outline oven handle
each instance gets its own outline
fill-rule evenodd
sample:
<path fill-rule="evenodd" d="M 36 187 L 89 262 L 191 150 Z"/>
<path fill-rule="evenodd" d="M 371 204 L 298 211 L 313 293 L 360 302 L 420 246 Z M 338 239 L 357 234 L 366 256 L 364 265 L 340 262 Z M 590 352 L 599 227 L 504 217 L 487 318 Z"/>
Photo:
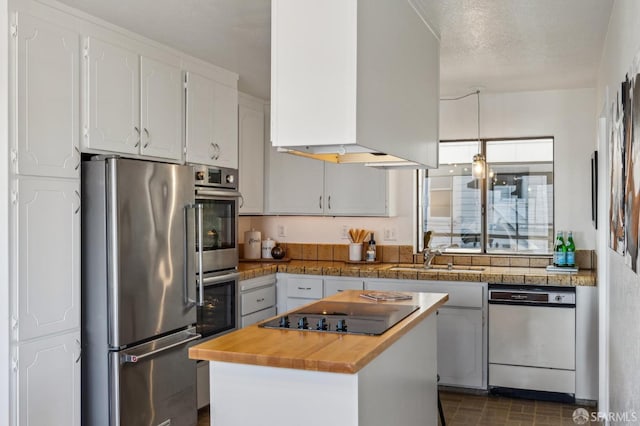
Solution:
<path fill-rule="evenodd" d="M 224 272 L 217 275 L 211 276 L 204 278 L 203 283 L 206 286 L 222 282 L 231 280 L 235 280 L 239 278 L 240 274 L 239 272 L 234 272 L 228 273 Z M 202 295 L 202 289 L 201 291 L 201 297 Z"/>
<path fill-rule="evenodd" d="M 229 190 L 216 190 L 210 189 L 196 188 L 195 192 L 196 198 L 205 198 L 203 197 L 212 198 L 241 198 L 242 196 L 239 191 Z"/>
<path fill-rule="evenodd" d="M 189 291 L 196 273 L 193 263 L 195 259 L 193 239 L 195 238 L 195 209 L 198 208 L 195 204 L 185 206 L 186 237 L 185 240 L 185 255 L 186 263 L 185 267 L 184 298 L 185 307 L 190 308 L 194 307 L 197 303 L 195 299 L 190 297 Z"/>
<path fill-rule="evenodd" d="M 203 250 L 204 252 L 203 243 L 203 207 L 201 203 L 196 205 L 198 220 L 198 249 L 199 247 L 198 254 L 198 273 L 199 295 L 198 306 L 204 306 L 203 276 Z"/>

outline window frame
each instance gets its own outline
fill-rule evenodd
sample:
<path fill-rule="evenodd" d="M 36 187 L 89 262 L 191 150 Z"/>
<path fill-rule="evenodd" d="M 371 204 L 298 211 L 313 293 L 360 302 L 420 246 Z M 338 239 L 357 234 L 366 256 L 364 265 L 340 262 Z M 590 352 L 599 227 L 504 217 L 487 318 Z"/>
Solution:
<path fill-rule="evenodd" d="M 526 256 L 539 255 L 548 255 L 552 254 L 552 247 L 545 253 L 501 252 L 487 252 L 488 224 L 487 204 L 488 202 L 488 174 L 485 169 L 485 175 L 480 180 L 480 184 L 483 189 L 480 194 L 481 200 L 480 215 L 481 230 L 480 241 L 480 251 L 471 251 L 453 247 L 447 248 L 444 252 L 453 254 L 486 255 Z M 551 233 L 551 242 L 553 245 L 553 240 L 556 230 L 555 218 L 556 198 L 556 188 L 555 137 L 549 135 L 545 136 L 510 137 L 492 138 L 470 139 L 452 139 L 440 140 L 439 144 L 443 143 L 464 142 L 475 142 L 479 143 L 479 153 L 486 155 L 488 142 L 513 141 L 527 141 L 539 139 L 550 139 L 552 143 L 552 167 L 553 183 L 552 198 L 553 202 L 551 216 L 552 220 Z M 418 169 L 416 173 L 417 203 L 417 225 L 416 245 L 419 253 L 424 249 L 423 245 L 424 225 L 424 185 L 425 179 L 428 175 L 429 169 Z"/>

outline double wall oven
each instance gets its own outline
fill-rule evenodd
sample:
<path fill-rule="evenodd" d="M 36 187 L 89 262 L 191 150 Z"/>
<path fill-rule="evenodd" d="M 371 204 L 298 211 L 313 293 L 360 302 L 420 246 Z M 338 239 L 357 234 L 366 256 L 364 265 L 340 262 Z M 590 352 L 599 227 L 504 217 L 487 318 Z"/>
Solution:
<path fill-rule="evenodd" d="M 240 311 L 238 260 L 237 229 L 239 203 L 241 196 L 238 190 L 238 177 L 237 170 L 217 167 L 195 166 L 196 238 L 197 288 L 197 332 L 205 338 L 239 328 Z"/>

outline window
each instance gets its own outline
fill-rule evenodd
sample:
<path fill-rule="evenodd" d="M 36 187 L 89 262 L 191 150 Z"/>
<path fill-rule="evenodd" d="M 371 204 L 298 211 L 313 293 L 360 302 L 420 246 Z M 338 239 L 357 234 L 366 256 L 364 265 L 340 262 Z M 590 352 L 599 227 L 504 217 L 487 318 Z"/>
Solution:
<path fill-rule="evenodd" d="M 527 139 L 467 141 L 441 141 L 440 146 L 440 168 L 421 173 L 419 189 L 420 223 L 423 231 L 432 230 L 431 247 L 440 247 L 452 251 L 476 253 L 506 253 L 547 254 L 552 252 L 553 236 L 553 138 L 548 138 Z M 487 162 L 485 179 L 473 179 L 471 172 L 471 163 L 474 153 L 485 152 Z"/>

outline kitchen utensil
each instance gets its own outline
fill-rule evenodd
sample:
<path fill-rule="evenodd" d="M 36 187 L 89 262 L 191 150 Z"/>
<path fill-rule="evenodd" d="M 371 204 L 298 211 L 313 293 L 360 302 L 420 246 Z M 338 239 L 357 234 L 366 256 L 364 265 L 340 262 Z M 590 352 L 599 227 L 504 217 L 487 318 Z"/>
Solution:
<path fill-rule="evenodd" d="M 349 260 L 352 261 L 361 261 L 362 259 L 362 252 L 363 244 L 361 243 L 352 243 L 350 244 L 349 245 Z"/>
<path fill-rule="evenodd" d="M 349 232 L 349 238 L 352 244 L 353 243 L 363 243 L 367 237 L 370 233 L 370 232 L 365 229 L 349 229 L 348 234 Z"/>

